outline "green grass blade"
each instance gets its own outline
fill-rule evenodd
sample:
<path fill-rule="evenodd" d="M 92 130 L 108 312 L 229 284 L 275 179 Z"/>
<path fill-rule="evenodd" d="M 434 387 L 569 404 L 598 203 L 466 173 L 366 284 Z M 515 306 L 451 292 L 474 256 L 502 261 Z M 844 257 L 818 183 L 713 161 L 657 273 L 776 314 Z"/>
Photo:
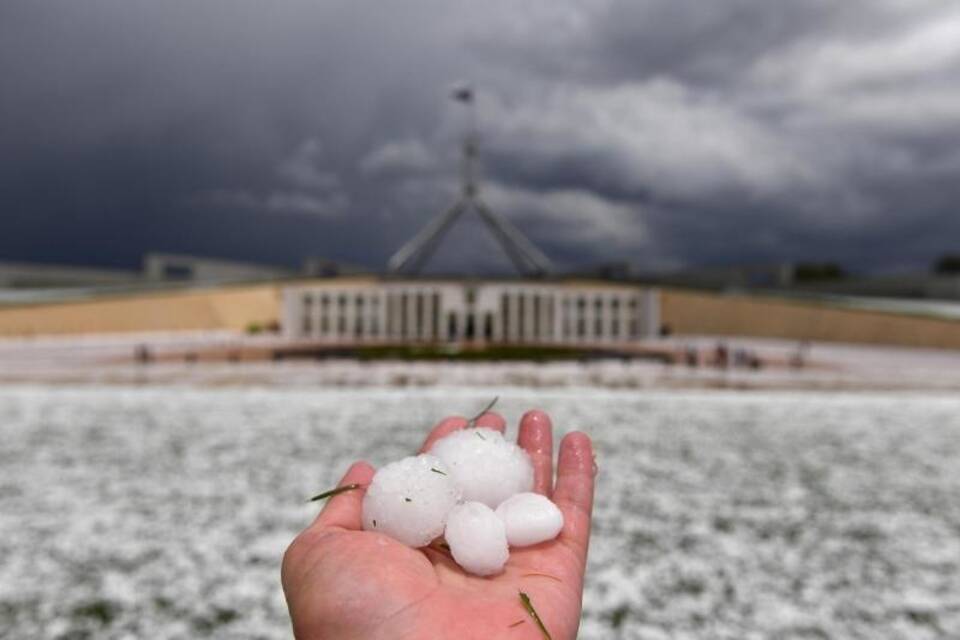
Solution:
<path fill-rule="evenodd" d="M 354 484 L 345 485 L 319 494 L 310 498 L 307 502 L 312 502 L 326 499 L 347 491 L 358 489 L 362 485 L 354 483 Z"/>
<path fill-rule="evenodd" d="M 520 590 L 519 594 L 521 601 L 525 609 L 537 625 L 546 640 L 552 640 L 551 636 L 535 609 L 528 595 Z"/>
<path fill-rule="evenodd" d="M 495 396 L 478 414 L 471 418 L 467 422 L 467 427 L 470 428 L 475 426 L 477 420 L 482 416 L 493 408 L 499 400 L 499 396 Z"/>

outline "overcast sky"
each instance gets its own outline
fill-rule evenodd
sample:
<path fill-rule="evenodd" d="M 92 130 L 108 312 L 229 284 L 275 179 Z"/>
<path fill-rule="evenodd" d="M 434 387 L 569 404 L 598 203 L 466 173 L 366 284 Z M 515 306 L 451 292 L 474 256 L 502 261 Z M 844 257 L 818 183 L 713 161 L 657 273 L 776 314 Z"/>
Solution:
<path fill-rule="evenodd" d="M 457 191 L 456 144 L 466 122 L 448 92 L 461 79 L 474 83 L 484 158 L 483 197 L 564 267 L 628 259 L 644 269 L 799 260 L 834 260 L 854 270 L 883 271 L 927 267 L 937 255 L 960 248 L 960 4 L 952 0 L 524 0 L 380 2 L 301 0 L 1 0 L 0 13 L 0 259 L 134 267 L 146 250 L 172 251 L 295 265 L 311 254 L 379 268 L 399 245 L 450 203 Z M 503 261 L 474 220 L 464 220 L 437 261 L 461 261 L 466 270 L 493 268 Z"/>

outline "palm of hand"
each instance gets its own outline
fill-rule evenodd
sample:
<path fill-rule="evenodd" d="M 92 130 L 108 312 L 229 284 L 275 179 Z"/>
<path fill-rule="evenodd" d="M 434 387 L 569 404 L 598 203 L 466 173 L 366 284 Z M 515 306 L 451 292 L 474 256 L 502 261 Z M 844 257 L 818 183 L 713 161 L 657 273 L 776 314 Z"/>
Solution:
<path fill-rule="evenodd" d="M 590 520 L 594 469 L 589 439 L 582 434 L 569 434 L 561 447 L 557 487 L 552 489 L 552 440 L 550 422 L 544 413 L 530 412 L 522 419 L 519 441 L 535 461 L 535 490 L 550 495 L 564 513 L 565 525 L 558 539 L 528 548 L 513 549 L 503 574 L 483 579 L 463 573 L 446 550 L 436 545 L 421 550 L 411 549 L 380 533 L 360 530 L 361 489 L 333 497 L 315 523 L 297 537 L 284 558 L 283 581 L 297 639 L 409 638 L 506 639 L 543 638 L 539 628 L 523 607 L 518 593 L 527 593 L 553 639 L 575 638 L 578 627 Z M 340 484 L 369 484 L 374 469 L 363 462 L 353 465 Z M 461 419 L 449 419 L 440 423 L 425 441 L 424 451 L 437 439 L 466 423 Z M 477 423 L 503 430 L 503 420 L 494 414 L 486 414 Z"/>

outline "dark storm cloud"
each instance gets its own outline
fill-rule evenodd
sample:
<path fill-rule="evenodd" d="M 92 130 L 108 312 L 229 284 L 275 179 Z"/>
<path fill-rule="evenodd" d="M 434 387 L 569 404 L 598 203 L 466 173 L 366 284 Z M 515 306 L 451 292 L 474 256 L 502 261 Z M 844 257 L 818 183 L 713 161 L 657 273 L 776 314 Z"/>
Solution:
<path fill-rule="evenodd" d="M 903 1 L 632 0 L 584 2 L 448 2 L 382 3 L 228 0 L 152 2 L 7 0 L 0 9 L 0 158 L 0 203 L 5 231 L 0 237 L 0 258 L 129 265 L 146 250 L 182 251 L 293 264 L 311 254 L 376 266 L 456 194 L 456 141 L 465 121 L 445 96 L 456 79 L 472 78 L 479 88 L 478 114 L 485 150 L 485 195 L 492 205 L 509 215 L 551 255 L 567 265 L 628 258 L 648 268 L 790 259 L 836 259 L 854 268 L 875 269 L 923 266 L 938 254 L 958 247 L 960 185 L 960 11 L 953 2 Z M 471 226 L 451 238 L 452 253 L 486 269 L 503 262 L 491 244 L 476 244 Z"/>

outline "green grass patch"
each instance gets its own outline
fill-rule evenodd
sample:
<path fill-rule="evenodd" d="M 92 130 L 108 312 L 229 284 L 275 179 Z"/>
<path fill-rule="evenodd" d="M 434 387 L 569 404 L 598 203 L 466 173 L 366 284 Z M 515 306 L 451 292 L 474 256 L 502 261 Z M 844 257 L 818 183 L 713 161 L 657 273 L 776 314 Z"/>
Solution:
<path fill-rule="evenodd" d="M 426 345 L 398 346 L 381 346 L 359 347 L 353 352 L 357 358 L 363 360 L 383 360 L 387 359 L 410 360 L 455 360 L 478 361 L 538 361 L 577 360 L 597 355 L 584 350 L 567 348 L 527 346 L 514 346 L 494 345 L 487 347 L 458 348 L 446 345 Z"/>

